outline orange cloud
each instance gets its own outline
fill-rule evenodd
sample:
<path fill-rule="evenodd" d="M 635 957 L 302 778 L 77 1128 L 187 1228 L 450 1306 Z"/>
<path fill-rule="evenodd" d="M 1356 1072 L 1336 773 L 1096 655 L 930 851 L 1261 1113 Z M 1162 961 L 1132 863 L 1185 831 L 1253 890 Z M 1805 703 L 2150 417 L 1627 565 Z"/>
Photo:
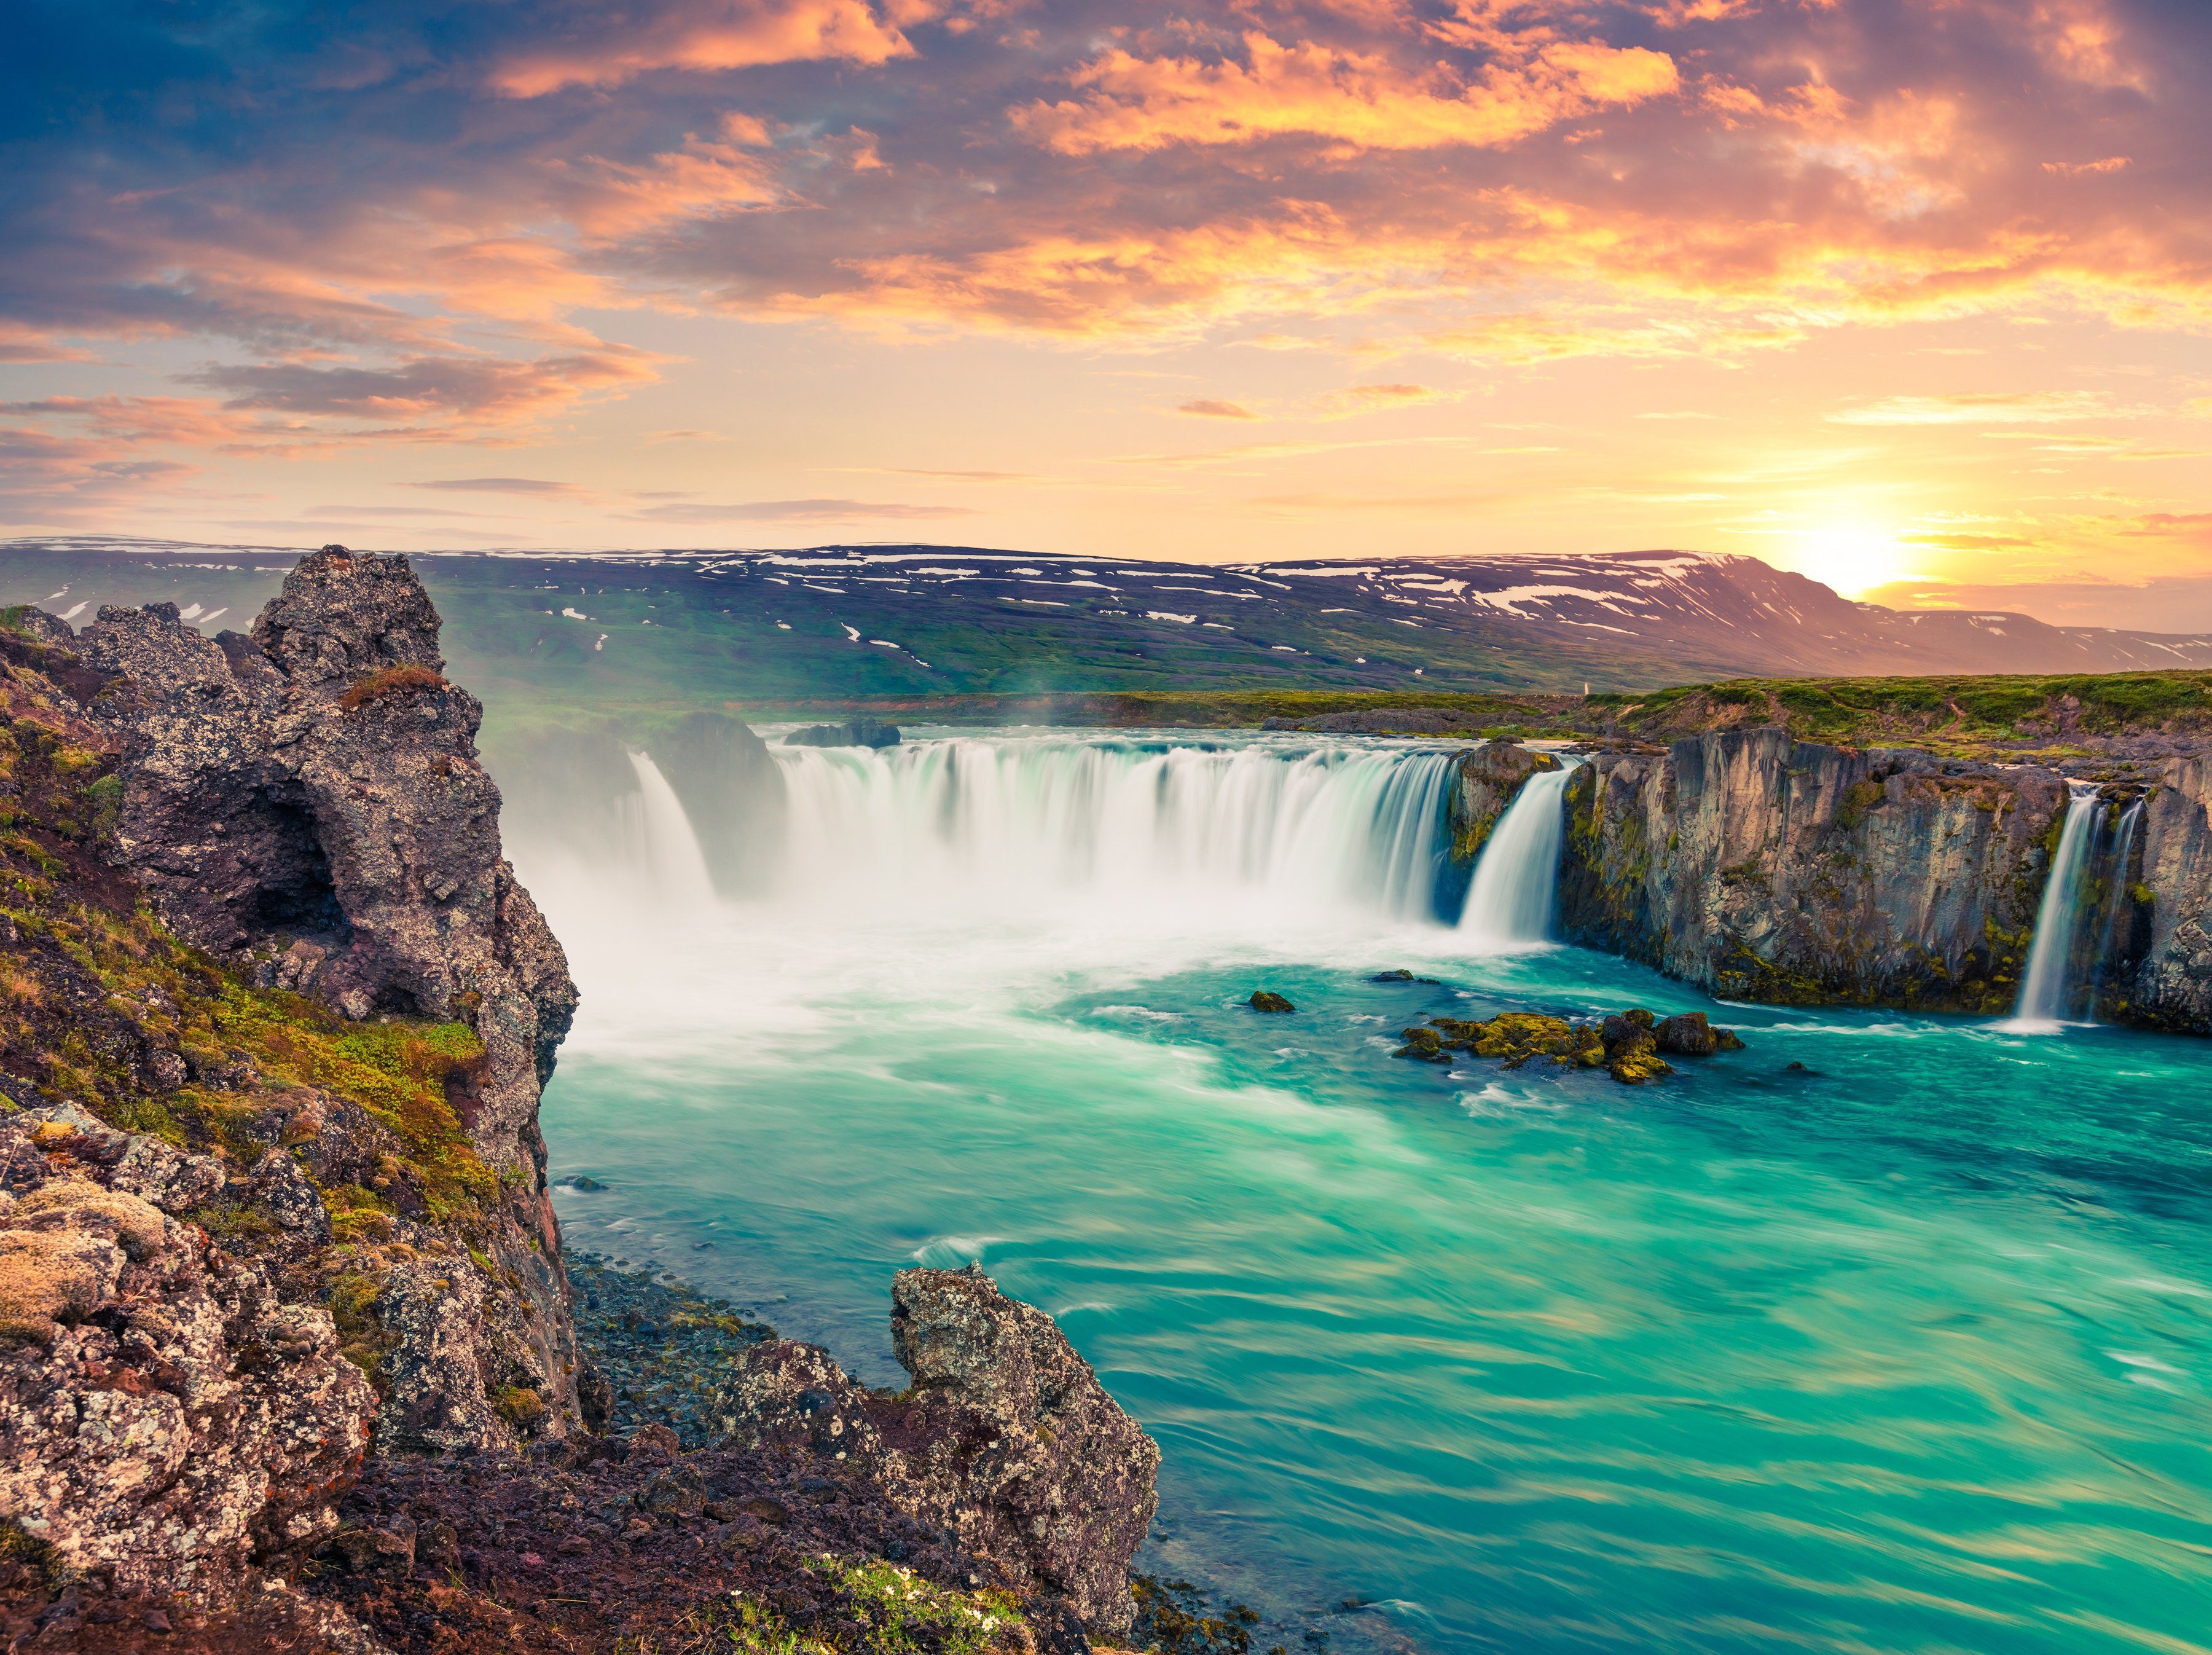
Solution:
<path fill-rule="evenodd" d="M 1188 415 L 1250 421 L 1260 417 L 1239 404 L 1216 399 L 1194 399 L 1178 405 L 1176 411 Z"/>
<path fill-rule="evenodd" d="M 537 98 L 572 87 L 609 88 L 660 70 L 714 72 L 823 59 L 877 65 L 914 51 L 897 22 L 855 0 L 715 0 L 711 3 L 677 3 L 641 16 L 635 10 L 609 10 L 559 46 L 532 46 L 507 57 L 490 71 L 489 84 L 499 94 L 510 98 Z M 902 21 L 908 24 L 927 20 L 932 9 L 909 5 L 900 8 Z"/>
<path fill-rule="evenodd" d="M 2114 156 L 2097 161 L 2075 163 L 2049 161 L 2040 163 L 2043 172 L 2063 177 L 2075 178 L 2113 173 L 2122 170 L 2130 164 L 2130 158 L 2126 156 Z"/>
<path fill-rule="evenodd" d="M 734 115 L 726 119 L 725 138 L 714 141 L 688 135 L 682 149 L 654 155 L 641 163 L 623 163 L 595 155 L 548 160 L 550 204 L 583 234 L 599 240 L 618 239 L 716 212 L 765 207 L 785 198 L 766 160 L 747 149 L 768 142 L 757 121 Z"/>
<path fill-rule="evenodd" d="M 1472 83 L 1456 86 L 1435 70 L 1410 77 L 1385 56 L 1341 52 L 1310 40 L 1285 45 L 1256 31 L 1243 37 L 1247 61 L 1140 58 L 1117 47 L 1079 70 L 1070 79 L 1091 94 L 1081 100 L 1038 101 L 1010 112 L 1015 130 L 1061 155 L 1078 155 L 1112 149 L 1153 149 L 1180 143 L 1237 144 L 1292 134 L 1319 137 L 1368 149 L 1416 149 L 1452 145 L 1500 147 L 1604 105 L 1632 105 L 1675 90 L 1680 79 L 1671 58 L 1644 48 L 1616 49 L 1599 42 L 1564 42 L 1545 46 L 1523 64 L 1491 67 Z"/>
<path fill-rule="evenodd" d="M 1376 411 L 1458 400 L 1464 393 L 1416 383 L 1395 382 L 1355 386 L 1322 396 L 1318 404 L 1323 418 L 1342 418 Z"/>

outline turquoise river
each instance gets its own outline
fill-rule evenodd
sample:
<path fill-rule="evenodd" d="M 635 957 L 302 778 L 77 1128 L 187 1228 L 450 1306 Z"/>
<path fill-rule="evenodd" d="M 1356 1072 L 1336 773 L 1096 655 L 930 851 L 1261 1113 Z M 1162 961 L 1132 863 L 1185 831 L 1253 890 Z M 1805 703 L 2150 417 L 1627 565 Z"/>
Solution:
<path fill-rule="evenodd" d="M 1697 992 L 1606 956 L 1540 944 L 1544 891 L 1521 891 L 1521 936 L 1447 920 L 1462 898 L 1437 873 L 1444 757 L 1384 742 L 930 732 L 890 753 L 776 749 L 787 798 L 780 860 L 755 896 L 722 901 L 665 777 L 639 753 L 618 855 L 566 846 L 548 824 L 515 825 L 516 858 L 567 945 L 586 1000 L 544 1106 L 555 1177 L 589 1172 L 605 1190 L 558 1192 L 569 1244 L 673 1270 L 889 1384 L 888 1277 L 897 1267 L 981 1260 L 1009 1293 L 1046 1307 L 1164 1451 L 1160 1519 L 1141 1563 L 1255 1603 L 1290 1649 L 2197 1655 L 2212 1642 L 2212 1045 L 2102 1027 L 2024 1033 L 1959 1019 L 1715 1006 Z M 1392 1061 L 1397 1030 L 1428 1016 L 1528 1008 L 1585 1017 L 1632 1006 L 1708 1010 L 1748 1044 L 1641 1090 L 1595 1075 Z M 1519 832 L 1513 883 L 1549 879 L 1545 835 Z M 1262 1017 L 1242 1003 L 1261 986 L 1287 995 L 1297 1013 Z"/>

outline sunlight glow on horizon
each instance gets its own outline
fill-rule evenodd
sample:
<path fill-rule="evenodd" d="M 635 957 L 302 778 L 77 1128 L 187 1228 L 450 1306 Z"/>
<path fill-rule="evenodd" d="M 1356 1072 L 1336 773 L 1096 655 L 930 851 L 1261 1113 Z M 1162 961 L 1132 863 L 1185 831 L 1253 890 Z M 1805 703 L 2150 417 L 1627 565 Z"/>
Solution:
<path fill-rule="evenodd" d="M 1838 525 L 1814 530 L 1796 538 L 1790 551 L 1776 553 L 1772 559 L 1777 566 L 1792 569 L 1826 586 L 1844 597 L 1856 599 L 1869 591 L 1889 584 L 1925 578 L 1905 566 L 1905 552 L 1893 532 L 1863 526 Z"/>

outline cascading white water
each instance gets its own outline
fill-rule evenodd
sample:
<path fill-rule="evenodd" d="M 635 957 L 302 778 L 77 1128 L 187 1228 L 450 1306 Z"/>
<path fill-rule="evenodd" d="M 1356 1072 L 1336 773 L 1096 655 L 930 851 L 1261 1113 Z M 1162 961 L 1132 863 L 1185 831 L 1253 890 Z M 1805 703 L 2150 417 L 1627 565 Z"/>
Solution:
<path fill-rule="evenodd" d="M 653 759 L 645 752 L 632 750 L 628 756 L 639 787 L 636 794 L 624 796 L 620 804 L 624 837 L 630 849 L 630 868 L 668 910 L 678 913 L 701 914 L 716 901 L 713 881 L 693 825 L 678 796 Z"/>
<path fill-rule="evenodd" d="M 1563 833 L 1563 795 L 1573 766 L 1530 776 L 1498 822 L 1476 864 L 1458 928 L 1469 940 L 1488 948 L 1526 947 L 1550 940 Z"/>
<path fill-rule="evenodd" d="M 2120 818 L 2111 866 L 2111 882 L 2106 897 L 2106 918 L 2094 965 L 2096 979 L 2092 985 L 2092 1012 L 2097 989 L 2100 989 L 2118 936 L 2120 918 L 2130 906 L 2124 888 L 2132 862 L 2134 842 L 2145 809 L 2146 800 L 2139 798 L 2128 806 Z"/>
<path fill-rule="evenodd" d="M 872 908 L 1035 912 L 1040 904 L 1170 925 L 1258 913 L 1292 922 L 1355 912 L 1394 921 L 1430 918 L 1451 755 L 1345 744 L 1257 742 L 1218 745 L 1059 736 L 939 739 L 883 750 L 774 747 L 789 805 L 781 892 L 809 902 L 859 897 Z"/>
<path fill-rule="evenodd" d="M 2006 1026 L 2014 1031 L 2041 1032 L 2057 1029 L 2069 1007 L 2067 975 L 2080 906 L 2081 889 L 2097 812 L 2095 784 L 2070 782 L 2067 812 L 2047 884 L 2040 903 L 2026 974 L 2015 1013 Z"/>

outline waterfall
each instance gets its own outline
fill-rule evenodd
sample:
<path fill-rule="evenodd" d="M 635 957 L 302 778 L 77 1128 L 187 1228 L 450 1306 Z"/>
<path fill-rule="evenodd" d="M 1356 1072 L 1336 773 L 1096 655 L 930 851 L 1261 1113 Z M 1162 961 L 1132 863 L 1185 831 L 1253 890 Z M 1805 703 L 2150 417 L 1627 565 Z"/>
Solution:
<path fill-rule="evenodd" d="M 714 883 L 691 821 L 673 788 L 648 754 L 633 750 L 628 754 L 639 790 L 621 800 L 624 833 L 635 871 L 642 874 L 653 896 L 678 914 L 696 915 L 711 908 L 715 900 Z"/>
<path fill-rule="evenodd" d="M 858 900 L 875 908 L 1036 912 L 1042 904 L 1122 922 L 1178 927 L 1216 921 L 1310 921 L 1330 916 L 1400 921 L 1431 920 L 1455 754 L 1338 743 L 1009 735 L 914 740 L 889 750 L 773 747 L 788 805 L 780 894 L 811 903 Z"/>
<path fill-rule="evenodd" d="M 2007 1026 L 2016 1031 L 2055 1031 L 2069 1009 L 2068 973 L 2080 909 L 2081 891 L 2098 813 L 2095 783 L 2072 782 L 2061 836 L 2039 907 L 2026 974 L 2015 1013 Z"/>
<path fill-rule="evenodd" d="M 1498 822 L 1478 861 L 1458 927 L 1464 934 L 1490 947 L 1527 946 L 1550 940 L 1563 833 L 1563 794 L 1573 767 L 1531 775 Z"/>
<path fill-rule="evenodd" d="M 2120 917 L 2132 906 L 2127 891 L 2135 840 L 2147 800 L 2139 797 L 2123 812 L 2118 822 L 2114 849 L 2109 861 L 2110 874 L 2104 883 L 2105 916 L 2093 967 L 2090 1001 L 2092 1015 L 2118 938 Z"/>

